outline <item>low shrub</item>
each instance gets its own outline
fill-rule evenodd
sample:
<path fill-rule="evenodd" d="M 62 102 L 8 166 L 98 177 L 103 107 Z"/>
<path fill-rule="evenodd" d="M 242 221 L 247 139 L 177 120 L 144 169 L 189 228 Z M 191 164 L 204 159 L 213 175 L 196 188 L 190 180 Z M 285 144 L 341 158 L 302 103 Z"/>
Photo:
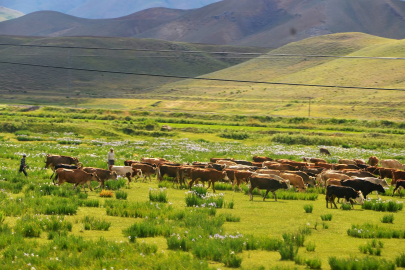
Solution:
<path fill-rule="evenodd" d="M 99 196 L 102 197 L 108 197 L 106 198 L 110 197 L 113 197 L 114 195 L 114 193 L 113 192 L 109 190 L 104 190 L 104 189 L 100 192 Z"/>
<path fill-rule="evenodd" d="M 109 180 L 105 182 L 105 188 L 109 190 L 119 190 L 125 187 L 127 183 L 127 180 L 125 179 L 120 179 L 116 181 L 114 180 Z"/>
<path fill-rule="evenodd" d="M 384 215 L 382 219 L 381 220 L 382 223 L 393 223 L 394 219 L 394 215 L 392 214 L 387 214 L 389 215 Z"/>
<path fill-rule="evenodd" d="M 281 256 L 281 260 L 289 260 L 294 261 L 296 254 L 297 256 L 298 251 L 298 247 L 297 247 L 292 243 L 294 242 L 288 242 L 290 243 L 285 243 L 279 247 L 279 252 Z"/>
<path fill-rule="evenodd" d="M 313 205 L 307 204 L 308 205 L 304 205 L 303 207 L 306 213 L 312 213 L 313 209 Z"/>
<path fill-rule="evenodd" d="M 352 205 L 349 203 L 342 203 L 341 207 L 343 211 L 344 210 L 352 210 Z"/>

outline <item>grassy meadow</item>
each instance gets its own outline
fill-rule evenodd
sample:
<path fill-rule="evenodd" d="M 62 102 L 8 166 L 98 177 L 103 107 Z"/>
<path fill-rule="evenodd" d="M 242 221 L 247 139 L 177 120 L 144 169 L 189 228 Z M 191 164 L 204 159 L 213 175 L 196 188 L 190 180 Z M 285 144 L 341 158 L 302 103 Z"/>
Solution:
<path fill-rule="evenodd" d="M 309 189 L 306 194 L 298 194 L 291 191 L 277 191 L 277 203 L 270 195 L 264 202 L 258 192 L 250 202 L 244 185 L 241 191 L 233 192 L 230 183 L 217 183 L 215 196 L 210 188 L 196 187 L 191 191 L 175 184 L 167 177 L 161 184 L 153 177 L 151 182 L 131 182 L 129 188 L 125 179 L 106 182 L 106 189 L 86 193 L 74 189 L 70 183 L 55 187 L 49 178 L 53 172 L 44 169 L 45 155 L 49 153 L 76 156 L 86 166 L 106 168 L 106 152 L 114 146 L 118 166 L 126 159 L 139 159 L 143 157 L 161 157 L 177 162 L 208 161 L 210 157 L 232 157 L 249 160 L 255 155 L 260 155 L 298 160 L 304 156 L 319 157 L 319 146 L 327 146 L 332 154 L 327 160 L 334 163 L 340 158 L 367 158 L 374 154 L 381 159 L 394 158 L 404 162 L 405 150 L 402 140 L 405 130 L 403 122 L 335 119 L 252 117 L 237 115 L 171 113 L 96 109 L 75 109 L 52 107 L 2 106 L 0 110 L 0 161 L 0 258 L 1 269 L 140 269 L 234 269 L 350 269 L 392 269 L 403 266 L 404 256 L 400 247 L 405 244 L 403 204 L 397 194 L 391 198 L 392 188 L 378 201 L 373 193 L 365 206 L 355 205 L 355 210 L 325 208 L 324 189 Z M 17 173 L 22 153 L 27 153 L 28 179 Z M 172 126 L 174 131 L 160 131 L 163 124 Z"/>

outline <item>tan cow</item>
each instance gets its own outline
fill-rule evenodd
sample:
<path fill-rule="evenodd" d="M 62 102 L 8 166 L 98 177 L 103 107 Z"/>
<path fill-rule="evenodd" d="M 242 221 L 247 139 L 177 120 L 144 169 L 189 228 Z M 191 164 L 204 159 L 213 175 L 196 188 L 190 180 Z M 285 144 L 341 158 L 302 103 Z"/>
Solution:
<path fill-rule="evenodd" d="M 307 157 L 303 157 L 303 160 L 306 162 L 315 163 L 319 162 L 326 163 L 328 162 L 324 159 L 319 158 Z"/>
<path fill-rule="evenodd" d="M 220 164 L 228 166 L 234 166 L 238 165 L 238 164 L 232 161 L 226 160 L 218 160 L 217 159 L 216 164 Z"/>
<path fill-rule="evenodd" d="M 156 164 L 154 165 L 158 166 L 163 163 L 168 162 L 166 159 L 162 158 L 141 158 L 141 162 L 149 163 L 152 164 Z"/>
<path fill-rule="evenodd" d="M 401 169 L 402 171 L 405 167 L 403 164 L 402 164 L 397 160 L 389 159 L 391 160 L 382 160 L 380 161 L 381 165 L 381 167 L 386 168 Z"/>
<path fill-rule="evenodd" d="M 379 160 L 376 156 L 370 156 L 368 162 L 369 165 L 372 166 L 378 166 Z"/>
<path fill-rule="evenodd" d="M 295 174 L 285 173 L 281 173 L 280 175 L 284 180 L 288 180 L 290 181 L 290 185 L 294 186 L 294 188 L 298 188 L 300 192 L 301 191 L 303 190 L 306 191 L 306 189 L 307 189 L 301 176 Z"/>
<path fill-rule="evenodd" d="M 344 159 L 339 159 L 338 163 L 341 164 L 355 165 L 357 164 L 354 160 Z"/>
<path fill-rule="evenodd" d="M 273 161 L 264 161 L 262 164 L 263 169 L 264 167 L 269 168 L 267 167 L 275 164 L 280 164 L 280 163 Z"/>
<path fill-rule="evenodd" d="M 337 179 L 335 179 L 331 178 L 326 181 L 326 186 L 332 185 L 341 186 L 342 186 L 341 184 L 341 180 Z"/>
<path fill-rule="evenodd" d="M 367 164 L 364 160 L 360 159 L 353 159 L 356 163 L 357 164 L 363 165 L 367 165 Z"/>
<path fill-rule="evenodd" d="M 318 185 L 325 186 L 328 179 L 333 178 L 343 180 L 351 179 L 349 178 L 351 177 L 345 174 L 337 173 L 333 171 L 329 170 L 326 171 L 323 171 L 323 172 L 317 175 L 316 180 L 318 184 Z"/>
<path fill-rule="evenodd" d="M 146 177 L 148 177 L 151 183 L 151 176 L 152 174 L 156 174 L 156 176 L 158 172 L 158 168 L 155 166 L 154 168 L 153 166 L 141 163 L 132 163 L 131 167 L 136 170 L 140 170 L 142 173 L 141 175 L 137 174 L 135 181 L 141 176 L 143 175 L 144 182 L 145 180 L 146 182 Z"/>
<path fill-rule="evenodd" d="M 95 181 L 100 182 L 100 180 L 95 173 L 88 173 L 80 169 L 76 169 L 72 170 L 60 168 L 56 170 L 56 173 L 58 177 L 58 183 L 56 184 L 60 185 L 66 182 L 74 184 L 74 188 L 75 190 L 78 185 L 82 185 L 84 191 L 86 192 L 85 189 L 84 184 L 88 184 L 87 185 L 92 192 L 91 184 L 90 186 L 91 181 Z"/>
<path fill-rule="evenodd" d="M 281 171 L 277 170 L 265 169 L 259 169 L 255 171 L 255 173 L 260 174 L 267 174 L 280 175 Z"/>

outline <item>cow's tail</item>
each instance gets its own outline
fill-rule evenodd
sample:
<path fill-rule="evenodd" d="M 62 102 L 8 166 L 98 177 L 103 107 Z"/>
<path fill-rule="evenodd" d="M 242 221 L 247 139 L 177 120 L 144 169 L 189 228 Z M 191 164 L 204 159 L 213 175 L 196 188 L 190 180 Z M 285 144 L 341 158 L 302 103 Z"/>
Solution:
<path fill-rule="evenodd" d="M 158 166 L 156 171 L 157 175 L 157 178 L 160 182 L 161 180 L 161 174 L 160 167 Z"/>

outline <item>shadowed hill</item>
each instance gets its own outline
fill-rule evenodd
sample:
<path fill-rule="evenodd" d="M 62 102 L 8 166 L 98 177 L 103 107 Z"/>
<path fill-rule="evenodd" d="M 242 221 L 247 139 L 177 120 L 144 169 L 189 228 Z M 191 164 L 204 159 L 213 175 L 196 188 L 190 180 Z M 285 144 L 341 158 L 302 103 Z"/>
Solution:
<path fill-rule="evenodd" d="M 246 60 L 240 59 L 227 59 L 219 58 L 214 55 L 202 54 L 162 53 L 107 50 L 42 48 L 1 46 L 0 51 L 0 57 L 2 61 L 9 61 L 22 63 L 91 69 L 183 76 L 198 76 L 232 66 Z M 93 72 L 77 71 L 21 66 L 6 64 L 0 64 L 0 92 L 5 93 L 12 93 L 34 95 L 71 95 L 73 90 L 82 90 L 82 96 L 101 97 L 105 96 L 116 97 L 124 97 L 129 94 L 149 92 L 151 88 L 178 80 L 174 79 L 127 75 L 111 74 Z M 117 48 L 164 50 L 232 51 L 241 52 L 267 52 L 268 49 L 180 43 L 148 39 L 120 38 L 89 38 L 71 37 L 49 38 L 19 38 L 18 37 L 0 37 L 0 43 L 36 44 L 41 45 L 70 46 Z"/>
<path fill-rule="evenodd" d="M 0 6 L 0 22 L 3 21 L 4 21 L 17 18 L 22 16 L 25 15 L 21 12 L 7 8 Z"/>
<path fill-rule="evenodd" d="M 175 10 L 163 8 L 150 9 L 127 16 L 115 19 L 95 20 L 81 19 L 54 12 L 42 12 L 30 14 L 15 20 L 0 23 L 0 34 L 12 35 L 46 36 L 104 36 L 149 38 L 184 42 L 269 47 L 274 48 L 310 37 L 343 32 L 360 32 L 383 37 L 399 39 L 405 38 L 405 2 L 398 0 L 353 0 L 349 1 L 335 0 L 224 0 L 201 8 L 190 10 Z"/>

